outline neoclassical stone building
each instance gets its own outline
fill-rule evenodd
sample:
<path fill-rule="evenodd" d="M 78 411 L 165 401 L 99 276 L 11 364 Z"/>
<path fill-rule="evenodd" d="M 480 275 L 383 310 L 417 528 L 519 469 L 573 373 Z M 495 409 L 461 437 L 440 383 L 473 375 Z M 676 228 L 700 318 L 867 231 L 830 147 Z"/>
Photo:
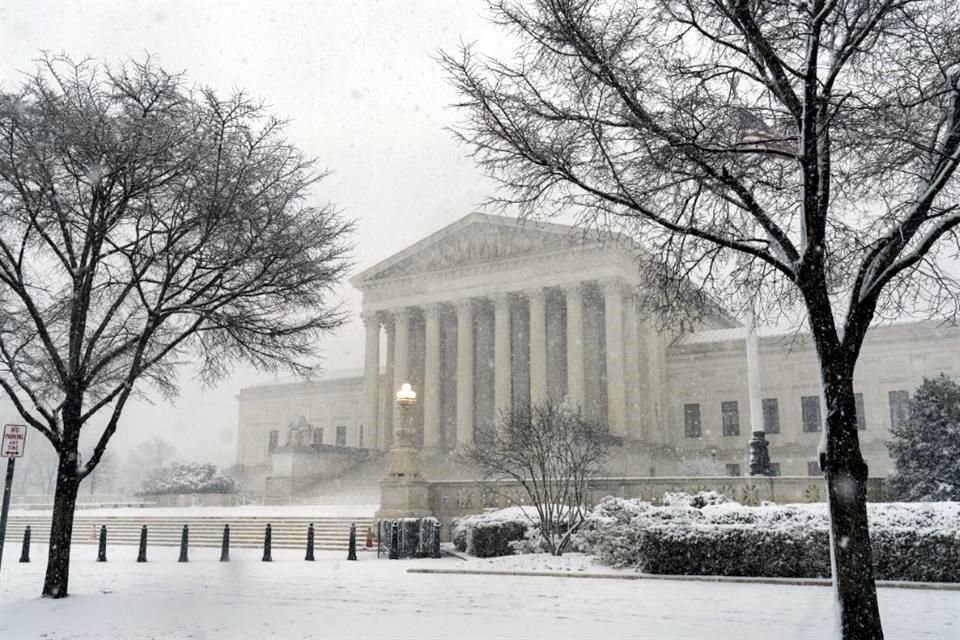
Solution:
<path fill-rule="evenodd" d="M 619 443 L 607 471 L 622 476 L 738 475 L 744 472 L 750 423 L 743 327 L 721 312 L 683 333 L 662 332 L 638 302 L 637 248 L 623 239 L 601 238 L 564 225 L 521 223 L 505 217 L 471 214 L 351 278 L 363 295 L 362 316 L 365 327 L 365 366 L 363 372 L 313 382 L 245 388 L 240 395 L 238 463 L 249 471 L 254 492 L 268 475 L 285 490 L 309 484 L 308 478 L 282 482 L 283 474 L 323 476 L 346 468 L 345 450 L 388 450 L 398 416 L 392 397 L 402 382 L 410 382 L 420 397 L 413 412 L 426 473 L 435 479 L 458 474 L 449 452 L 494 428 L 498 412 L 520 404 L 567 400 L 578 403 L 589 417 L 606 424 Z M 874 475 L 885 475 L 891 467 L 884 444 L 892 420 L 900 419 L 905 399 L 924 377 L 941 373 L 960 377 L 960 328 L 916 323 L 875 327 L 868 338 L 855 379 L 861 413 L 863 446 Z M 759 349 L 763 418 L 771 445 L 771 459 L 783 475 L 813 474 L 820 424 L 817 366 L 812 347 L 804 335 L 761 335 Z"/>

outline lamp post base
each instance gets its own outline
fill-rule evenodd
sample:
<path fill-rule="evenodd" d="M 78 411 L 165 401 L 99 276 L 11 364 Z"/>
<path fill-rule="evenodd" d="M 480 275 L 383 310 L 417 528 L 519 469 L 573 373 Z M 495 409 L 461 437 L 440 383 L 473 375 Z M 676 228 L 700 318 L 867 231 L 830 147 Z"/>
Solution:
<path fill-rule="evenodd" d="M 429 483 L 420 478 L 400 477 L 389 475 L 380 482 L 381 493 L 380 508 L 376 515 L 376 519 L 393 519 L 409 517 L 423 517 L 432 515 L 429 505 Z"/>
<path fill-rule="evenodd" d="M 768 444 L 763 431 L 754 431 L 750 441 L 749 474 L 752 476 L 773 476 L 770 462 Z"/>

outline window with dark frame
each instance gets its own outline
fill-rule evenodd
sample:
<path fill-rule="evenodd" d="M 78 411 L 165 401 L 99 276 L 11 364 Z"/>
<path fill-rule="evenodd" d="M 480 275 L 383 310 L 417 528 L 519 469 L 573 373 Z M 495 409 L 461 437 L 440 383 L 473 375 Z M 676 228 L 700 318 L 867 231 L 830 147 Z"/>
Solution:
<path fill-rule="evenodd" d="M 736 477 L 741 476 L 741 465 L 736 463 L 729 463 L 725 465 L 726 471 L 727 476 Z"/>
<path fill-rule="evenodd" d="M 818 432 L 822 430 L 821 414 L 820 407 L 820 400 L 819 396 L 803 396 L 801 399 L 802 421 L 802 427 L 804 432 Z"/>
<path fill-rule="evenodd" d="M 313 446 L 321 446 L 323 443 L 323 428 L 318 427 L 313 430 L 312 434 L 312 438 L 311 442 Z"/>
<path fill-rule="evenodd" d="M 856 412 L 857 430 L 866 430 L 864 398 L 862 393 L 855 393 L 855 404 Z"/>
<path fill-rule="evenodd" d="M 336 446 L 341 447 L 346 447 L 346 434 L 347 428 L 343 425 L 338 425 L 336 428 Z"/>
<path fill-rule="evenodd" d="M 909 399 L 909 392 L 905 390 L 893 390 L 888 393 L 890 416 L 890 422 L 891 428 L 901 427 L 906 420 L 908 415 Z"/>
<path fill-rule="evenodd" d="M 684 404 L 684 416 L 685 436 L 688 438 L 694 438 L 701 437 L 702 433 L 701 424 L 700 405 L 696 403 Z"/>
<path fill-rule="evenodd" d="M 762 408 L 764 432 L 768 434 L 780 434 L 780 424 L 778 398 L 767 398 L 762 400 Z"/>
<path fill-rule="evenodd" d="M 271 430 L 268 435 L 268 451 L 271 452 L 275 451 L 279 445 L 279 430 Z"/>
<path fill-rule="evenodd" d="M 724 436 L 736 436 L 740 434 L 738 405 L 737 401 L 723 401 L 721 404 L 722 420 L 722 432 Z"/>

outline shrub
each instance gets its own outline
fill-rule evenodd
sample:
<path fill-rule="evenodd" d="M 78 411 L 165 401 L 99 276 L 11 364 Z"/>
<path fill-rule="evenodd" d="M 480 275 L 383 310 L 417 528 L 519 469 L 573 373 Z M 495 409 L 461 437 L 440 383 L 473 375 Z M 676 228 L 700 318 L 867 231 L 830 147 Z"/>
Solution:
<path fill-rule="evenodd" d="M 465 516 L 454 521 L 452 525 L 452 537 L 455 548 L 460 551 L 476 557 L 492 557 L 514 554 L 514 549 L 510 544 L 520 542 L 526 539 L 529 530 L 534 529 L 534 520 L 521 507 L 510 507 L 505 509 L 493 510 L 480 514 Z"/>
<path fill-rule="evenodd" d="M 619 567 L 630 566 L 655 574 L 814 578 L 830 576 L 828 519 L 825 505 L 769 505 L 762 507 L 744 507 L 732 502 L 693 508 L 688 500 L 674 500 L 678 506 L 658 507 L 641 501 L 606 498 L 590 513 L 583 528 L 575 537 L 573 548 L 596 556 L 601 562 Z M 876 574 L 879 579 L 960 583 L 960 503 L 931 504 L 868 504 Z"/>
<path fill-rule="evenodd" d="M 175 463 L 164 467 L 159 470 L 143 484 L 141 495 L 198 494 L 214 493 L 219 494 L 230 494 L 237 493 L 239 489 L 237 482 L 232 478 L 225 475 L 213 464 L 184 463 Z"/>

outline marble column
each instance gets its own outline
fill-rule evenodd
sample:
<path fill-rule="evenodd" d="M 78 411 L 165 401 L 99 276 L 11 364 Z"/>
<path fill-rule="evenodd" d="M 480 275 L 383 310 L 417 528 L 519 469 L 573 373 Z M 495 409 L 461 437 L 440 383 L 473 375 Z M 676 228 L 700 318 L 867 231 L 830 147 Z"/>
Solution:
<path fill-rule="evenodd" d="M 389 393 L 389 397 L 393 398 L 401 385 L 409 381 L 410 370 L 409 363 L 409 349 L 410 315 L 409 310 L 404 308 L 393 311 L 394 329 L 394 364 L 393 387 Z M 401 427 L 400 421 L 403 411 L 394 411 L 393 427 L 395 431 Z M 419 394 L 421 389 L 413 389 Z"/>
<path fill-rule="evenodd" d="M 583 297 L 581 285 L 578 283 L 565 288 L 566 318 L 567 394 L 568 400 L 582 409 L 585 405 L 585 383 L 584 344 Z"/>
<path fill-rule="evenodd" d="M 625 349 L 623 325 L 623 285 L 618 281 L 603 282 L 605 327 L 608 430 L 613 435 L 625 437 L 626 413 L 624 353 Z"/>
<path fill-rule="evenodd" d="M 379 444 L 379 390 L 380 382 L 379 367 L 380 321 L 375 313 L 363 313 L 362 317 L 365 329 L 364 383 L 363 388 L 363 426 L 365 430 L 364 437 L 369 448 L 377 448 Z"/>
<path fill-rule="evenodd" d="M 456 303 L 457 325 L 457 351 L 456 358 L 457 362 L 456 371 L 457 378 L 456 429 L 457 447 L 467 446 L 473 444 L 474 416 L 473 361 L 474 346 L 473 341 L 473 309 L 471 300 L 461 300 Z"/>
<path fill-rule="evenodd" d="M 435 304 L 431 304 L 424 307 L 425 330 L 424 367 L 424 383 L 420 396 L 423 402 L 424 438 L 423 444 L 425 449 L 438 450 L 441 444 L 440 411 L 440 328 L 439 307 Z"/>
<path fill-rule="evenodd" d="M 392 314 L 384 314 L 383 321 L 386 337 L 386 358 L 385 377 L 382 396 L 380 404 L 381 416 L 378 442 L 381 449 L 388 449 L 392 446 L 393 438 L 393 425 L 395 394 L 398 387 L 395 376 L 395 326 Z"/>
<path fill-rule="evenodd" d="M 509 293 L 499 293 L 494 296 L 495 310 L 495 326 L 494 330 L 495 338 L 494 358 L 495 378 L 494 392 L 495 410 L 499 412 L 509 412 L 511 408 L 512 383 L 511 378 L 511 328 L 509 298 Z"/>
<path fill-rule="evenodd" d="M 529 305 L 530 341 L 530 399 L 531 405 L 538 405 L 547 402 L 546 342 L 545 293 L 543 289 L 533 289 L 526 292 Z"/>
<path fill-rule="evenodd" d="M 643 440 L 647 431 L 644 427 L 642 405 L 645 387 L 642 381 L 640 369 L 640 336 L 638 327 L 637 300 L 634 295 L 628 295 L 625 301 L 624 315 L 626 348 L 625 357 L 625 373 L 627 408 L 627 432 L 631 438 Z"/>

